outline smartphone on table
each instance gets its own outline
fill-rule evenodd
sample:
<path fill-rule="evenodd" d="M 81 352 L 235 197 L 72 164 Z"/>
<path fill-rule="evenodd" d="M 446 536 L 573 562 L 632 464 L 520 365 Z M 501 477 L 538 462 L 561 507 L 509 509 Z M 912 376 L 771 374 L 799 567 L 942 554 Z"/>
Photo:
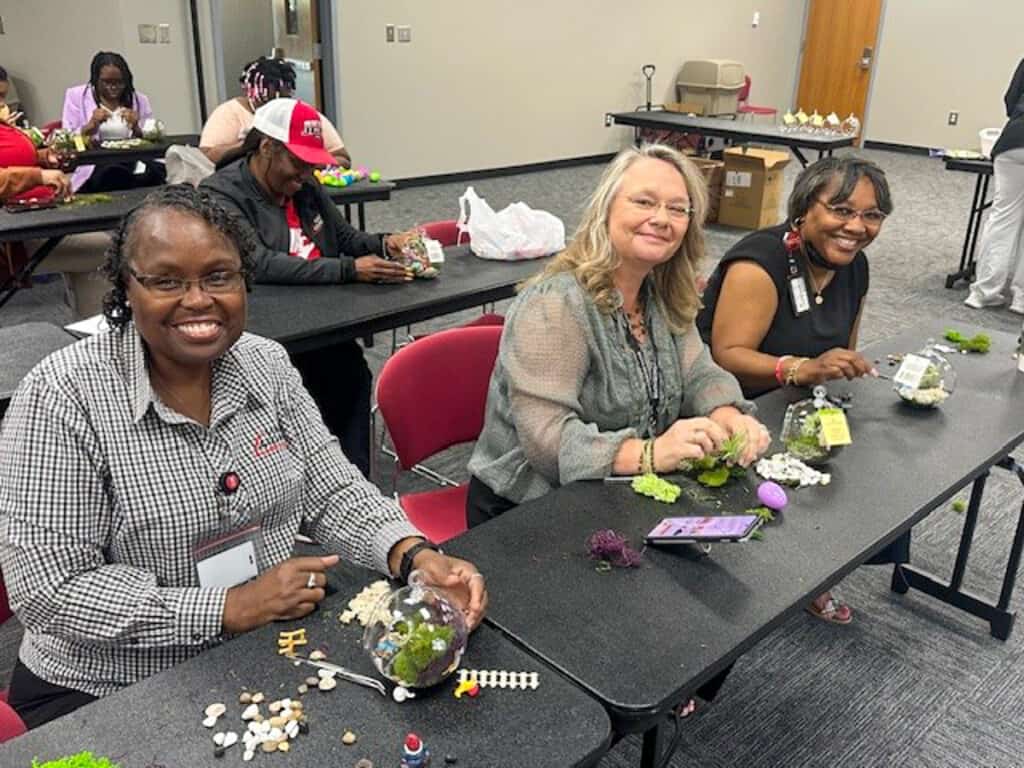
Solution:
<path fill-rule="evenodd" d="M 648 533 L 644 540 L 649 544 L 656 545 L 689 543 L 742 542 L 748 541 L 763 521 L 756 515 L 733 515 L 731 516 L 693 516 L 665 518 Z"/>

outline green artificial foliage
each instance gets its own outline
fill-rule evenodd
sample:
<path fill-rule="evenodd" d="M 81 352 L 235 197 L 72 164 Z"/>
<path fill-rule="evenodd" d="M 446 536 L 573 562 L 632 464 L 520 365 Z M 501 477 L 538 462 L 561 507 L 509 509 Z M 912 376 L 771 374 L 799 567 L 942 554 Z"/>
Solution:
<path fill-rule="evenodd" d="M 697 473 L 696 478 L 698 482 L 707 487 L 717 488 L 723 486 L 730 478 L 743 477 L 747 470 L 736 465 L 745 447 L 745 433 L 736 433 L 727 438 L 722 444 L 717 451 L 700 459 L 683 461 L 680 465 L 680 469 L 686 472 Z"/>
<path fill-rule="evenodd" d="M 753 532 L 750 536 L 751 540 L 757 541 L 761 541 L 765 538 L 762 530 L 758 529 Z"/>
<path fill-rule="evenodd" d="M 650 497 L 665 503 L 674 503 L 678 498 L 681 492 L 680 486 L 663 479 L 652 473 L 639 476 L 633 478 L 631 486 L 636 493 Z"/>
<path fill-rule="evenodd" d="M 113 197 L 109 194 L 105 193 L 87 193 L 83 194 L 77 194 L 69 200 L 62 204 L 67 207 L 83 207 L 91 205 L 109 203 L 113 201 Z"/>
<path fill-rule="evenodd" d="M 765 523 L 773 522 L 775 518 L 773 511 L 769 508 L 765 506 L 759 506 L 757 507 L 751 508 L 744 511 L 744 514 L 749 515 L 755 515 L 761 519 Z"/>
<path fill-rule="evenodd" d="M 113 763 L 109 759 L 102 757 L 96 757 L 90 752 L 86 751 L 74 755 L 42 763 L 33 758 L 32 768 L 119 768 L 118 764 Z"/>
<path fill-rule="evenodd" d="M 730 470 L 728 466 L 723 465 L 712 469 L 706 470 L 697 475 L 697 481 L 707 487 L 722 487 L 730 478 Z"/>
<path fill-rule="evenodd" d="M 946 329 L 944 336 L 946 340 L 956 344 L 961 352 L 975 353 L 984 354 L 989 352 L 991 344 L 991 339 L 986 333 L 981 333 L 969 338 L 954 329 Z"/>
<path fill-rule="evenodd" d="M 955 499 L 952 503 L 952 510 L 958 513 L 963 513 L 966 509 L 966 502 L 962 499 Z"/>
<path fill-rule="evenodd" d="M 455 630 L 451 627 L 430 625 L 426 623 L 418 623 L 408 632 L 408 636 L 401 642 L 401 648 L 392 659 L 391 671 L 406 685 L 417 685 L 420 677 L 434 662 L 448 654 Z M 395 625 L 395 631 L 403 634 L 408 628 L 406 621 Z M 439 639 L 444 643 L 443 649 L 434 649 L 434 642 Z"/>

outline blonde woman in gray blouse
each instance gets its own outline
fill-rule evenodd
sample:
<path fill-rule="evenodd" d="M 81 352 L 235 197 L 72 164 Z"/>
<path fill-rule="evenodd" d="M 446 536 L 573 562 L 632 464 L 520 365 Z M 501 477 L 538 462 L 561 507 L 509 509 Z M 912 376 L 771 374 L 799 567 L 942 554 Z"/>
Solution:
<path fill-rule="evenodd" d="M 678 152 L 659 144 L 624 150 L 607 166 L 571 244 L 526 286 L 510 307 L 488 396 L 485 425 L 469 464 L 471 479 L 467 508 L 468 523 L 475 526 L 518 504 L 575 480 L 676 470 L 682 460 L 700 458 L 735 433 L 747 435 L 741 463 L 748 464 L 769 446 L 768 431 L 747 413 L 754 407 L 744 399 L 736 379 L 714 363 L 693 324 L 700 304 L 695 281 L 704 246 L 702 226 L 706 209 L 706 188 L 698 169 Z"/>

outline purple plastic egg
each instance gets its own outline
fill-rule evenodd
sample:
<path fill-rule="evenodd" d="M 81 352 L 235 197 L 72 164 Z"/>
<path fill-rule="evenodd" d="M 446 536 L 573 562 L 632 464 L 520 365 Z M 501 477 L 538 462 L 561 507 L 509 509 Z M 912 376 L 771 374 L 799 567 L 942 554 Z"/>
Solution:
<path fill-rule="evenodd" d="M 776 511 L 783 509 L 788 502 L 788 497 L 784 489 L 776 483 L 771 481 L 765 481 L 758 486 L 757 493 L 758 498 L 764 506 Z"/>

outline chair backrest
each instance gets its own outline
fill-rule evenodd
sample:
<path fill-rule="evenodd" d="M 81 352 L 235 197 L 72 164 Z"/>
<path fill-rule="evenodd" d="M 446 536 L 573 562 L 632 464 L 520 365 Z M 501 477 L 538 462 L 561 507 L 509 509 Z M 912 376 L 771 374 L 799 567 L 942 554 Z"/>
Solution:
<path fill-rule="evenodd" d="M 476 439 L 482 430 L 488 389 L 503 329 L 500 325 L 461 327 L 438 332 L 419 339 L 400 349 L 386 361 L 379 375 L 376 389 L 378 406 L 391 438 L 401 469 L 408 469 L 428 457 L 451 446 Z"/>
<path fill-rule="evenodd" d="M 0 576 L 0 625 L 1 625 L 14 614 L 13 613 L 9 605 L 7 592 L 1 573 Z"/>
<path fill-rule="evenodd" d="M 429 237 L 440 242 L 442 246 L 448 247 L 470 242 L 470 238 L 467 232 L 462 235 L 460 243 L 456 220 L 451 220 L 435 221 L 419 225 Z"/>
<path fill-rule="evenodd" d="M 752 82 L 750 76 L 745 74 L 744 77 L 744 84 L 740 89 L 737 96 L 738 104 L 742 105 L 746 104 L 749 100 Z"/>
<path fill-rule="evenodd" d="M 4 701 L 0 701 L 0 743 L 13 739 L 27 732 L 27 729 L 24 723 L 12 707 L 11 707 Z"/>

